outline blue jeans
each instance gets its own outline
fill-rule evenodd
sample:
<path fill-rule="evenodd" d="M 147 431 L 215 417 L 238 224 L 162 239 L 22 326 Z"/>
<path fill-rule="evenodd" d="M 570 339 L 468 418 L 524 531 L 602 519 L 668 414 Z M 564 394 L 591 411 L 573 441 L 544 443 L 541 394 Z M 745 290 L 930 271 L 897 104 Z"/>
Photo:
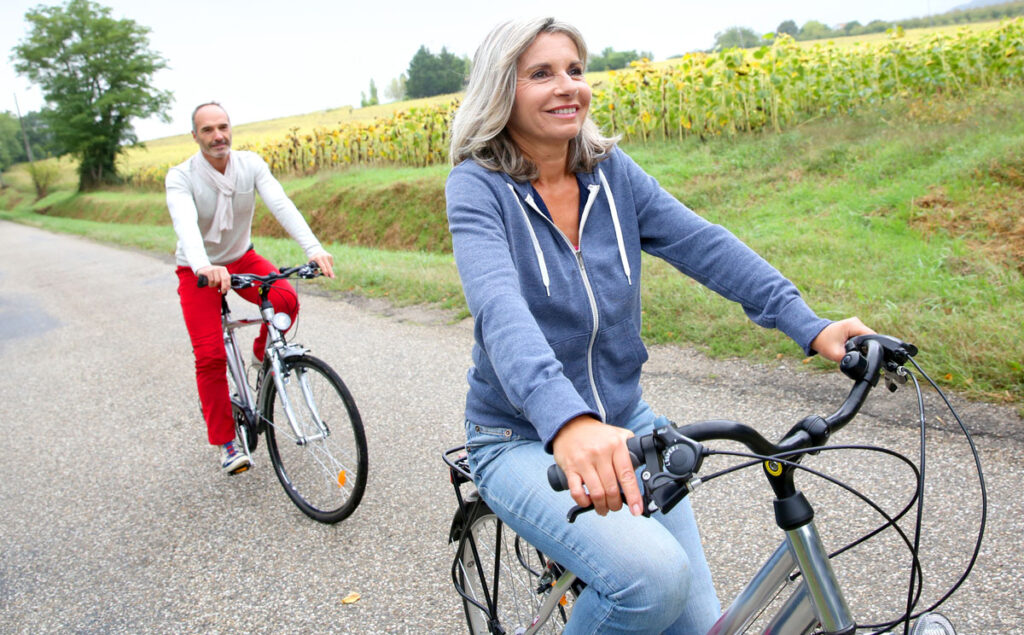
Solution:
<path fill-rule="evenodd" d="M 507 429 L 479 426 L 467 421 L 468 460 L 480 494 L 499 518 L 516 532 L 587 583 L 586 591 L 578 598 L 564 634 L 656 633 L 705 634 L 719 617 L 721 611 L 688 497 L 667 515 L 657 511 L 649 518 L 632 516 L 625 508 L 602 517 L 590 512 L 580 515 L 572 525 L 566 521 L 566 512 L 575 504 L 568 492 L 554 492 L 547 483 L 546 470 L 554 461 L 539 441 L 523 439 Z M 639 436 L 668 423 L 657 415 L 642 401 L 625 426 Z"/>

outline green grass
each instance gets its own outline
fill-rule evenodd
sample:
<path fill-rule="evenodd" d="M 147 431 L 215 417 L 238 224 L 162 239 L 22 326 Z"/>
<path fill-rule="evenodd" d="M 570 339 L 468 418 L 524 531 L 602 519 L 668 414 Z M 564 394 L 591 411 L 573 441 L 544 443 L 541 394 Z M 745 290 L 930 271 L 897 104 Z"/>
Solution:
<path fill-rule="evenodd" d="M 852 117 L 819 120 L 779 134 L 630 146 L 625 149 L 671 192 L 710 220 L 725 225 L 792 279 L 819 314 L 834 319 L 856 314 L 874 328 L 912 341 L 921 348 L 924 363 L 942 383 L 988 399 L 1024 403 L 1024 279 L 1024 232 L 1020 228 L 1024 197 L 1024 89 L 979 94 L 965 100 L 893 103 Z M 443 190 L 446 167 L 359 169 L 284 181 L 284 185 L 338 260 L 339 280 L 324 285 L 337 291 L 387 298 L 399 304 L 430 303 L 465 312 L 444 218 Z M 693 345 L 713 355 L 769 360 L 779 355 L 798 358 L 802 354 L 780 333 L 752 327 L 740 310 L 654 259 L 645 260 L 645 337 L 647 341 Z M 63 190 L 36 204 L 20 184 L 0 193 L 1 217 L 165 253 L 173 251 L 174 240 L 160 193 L 105 192 L 74 196 Z M 295 263 L 303 256 L 291 240 L 275 237 L 276 224 L 261 211 L 257 246 L 275 262 Z"/>
<path fill-rule="evenodd" d="M 875 328 L 917 343 L 950 384 L 998 397 L 1019 401 L 1024 394 L 1022 327 L 1024 292 L 1022 251 L 1006 254 L 1000 248 L 1007 237 L 976 223 L 971 233 L 949 232 L 945 220 L 929 216 L 965 213 L 989 204 L 978 179 L 994 166 L 1024 163 L 1024 118 L 1015 112 L 1020 91 L 986 96 L 960 106 L 971 110 L 973 116 L 959 121 L 921 121 L 913 116 L 913 105 L 891 106 L 904 112 L 875 112 L 839 121 L 824 122 L 780 135 L 719 141 L 705 146 L 650 146 L 632 149 L 637 162 L 661 176 L 666 188 L 732 230 L 791 278 L 821 315 L 835 319 L 856 314 Z M 734 307 L 677 275 L 661 262 L 649 262 L 645 290 L 645 336 L 652 341 L 704 342 L 712 355 L 770 355 L 790 352 L 792 345 L 777 332 L 749 329 Z M 1024 187 L 993 186 L 1006 218 L 1020 218 Z M 949 205 L 941 210 L 923 209 L 915 203 L 944 190 Z M 695 196 L 687 196 L 687 184 L 695 184 Z"/>

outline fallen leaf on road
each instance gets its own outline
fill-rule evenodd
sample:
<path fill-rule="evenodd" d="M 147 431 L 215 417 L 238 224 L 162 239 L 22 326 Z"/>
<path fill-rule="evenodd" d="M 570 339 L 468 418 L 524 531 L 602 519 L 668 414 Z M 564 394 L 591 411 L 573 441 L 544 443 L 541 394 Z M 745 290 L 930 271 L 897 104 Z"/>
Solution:
<path fill-rule="evenodd" d="M 357 602 L 361 597 L 359 593 L 353 592 L 350 593 L 342 599 L 342 604 L 351 604 Z"/>

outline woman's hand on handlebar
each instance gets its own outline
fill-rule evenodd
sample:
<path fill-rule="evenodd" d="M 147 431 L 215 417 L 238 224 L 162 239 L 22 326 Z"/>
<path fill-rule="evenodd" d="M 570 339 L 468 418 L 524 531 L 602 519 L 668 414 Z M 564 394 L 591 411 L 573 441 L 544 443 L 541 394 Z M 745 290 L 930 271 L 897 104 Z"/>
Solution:
<path fill-rule="evenodd" d="M 876 333 L 864 324 L 856 317 L 852 317 L 831 324 L 821 331 L 811 343 L 812 349 L 831 361 L 840 362 L 846 354 L 845 343 L 854 336 Z"/>
<path fill-rule="evenodd" d="M 207 280 L 207 287 L 216 289 L 222 294 L 226 293 L 231 287 L 231 276 L 226 267 L 213 265 L 202 267 L 195 272 L 197 276 L 205 276 Z"/>
<path fill-rule="evenodd" d="M 552 442 L 554 459 L 566 474 L 570 492 L 577 505 L 584 507 L 592 504 L 598 514 L 604 516 L 607 512 L 621 510 L 623 496 L 632 514 L 637 516 L 642 514 L 642 498 L 625 440 L 633 436 L 631 431 L 606 424 L 589 416 L 581 416 L 573 419 L 563 426 Z"/>
<path fill-rule="evenodd" d="M 325 251 L 316 254 L 309 259 L 316 263 L 323 275 L 324 275 L 330 278 L 335 278 L 335 274 L 333 270 L 333 266 L 334 260 L 332 255 Z"/>

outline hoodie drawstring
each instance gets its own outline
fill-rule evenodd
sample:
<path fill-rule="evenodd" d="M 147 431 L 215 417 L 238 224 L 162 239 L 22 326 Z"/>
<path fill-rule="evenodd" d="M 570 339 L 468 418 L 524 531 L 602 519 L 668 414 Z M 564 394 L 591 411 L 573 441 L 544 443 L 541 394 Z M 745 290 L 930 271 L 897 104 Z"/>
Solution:
<path fill-rule="evenodd" d="M 610 187 L 602 170 L 598 167 L 598 173 L 608 199 L 620 257 L 625 275 L 630 286 L 631 286 L 631 271 L 625 249 L 624 242 L 616 205 Z"/>
<path fill-rule="evenodd" d="M 550 297 L 550 279 L 544 256 L 538 239 L 530 221 L 529 216 L 522 204 L 512 184 L 508 183 L 507 184 L 523 215 L 527 227 L 530 234 L 535 254 L 547 295 Z"/>

